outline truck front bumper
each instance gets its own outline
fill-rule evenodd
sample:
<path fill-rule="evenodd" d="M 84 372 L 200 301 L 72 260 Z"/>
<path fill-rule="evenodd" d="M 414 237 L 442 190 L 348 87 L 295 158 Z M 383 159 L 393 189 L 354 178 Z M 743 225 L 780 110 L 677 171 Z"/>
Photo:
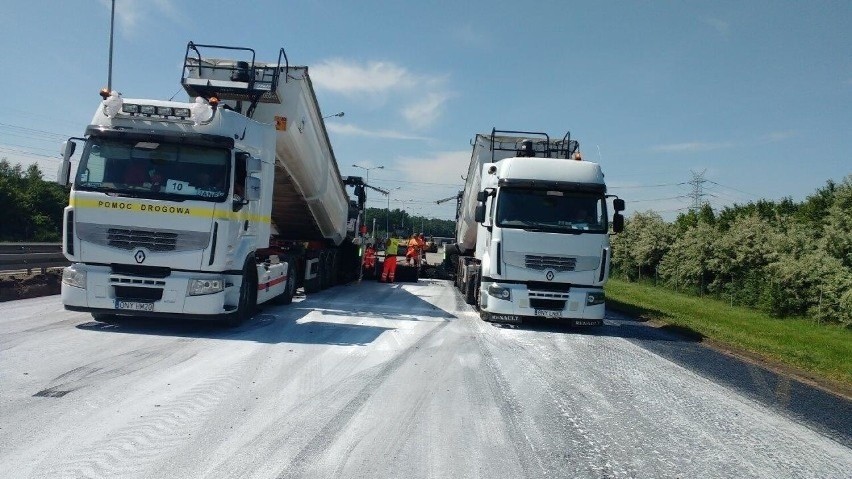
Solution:
<path fill-rule="evenodd" d="M 601 325 L 605 314 L 605 305 L 602 301 L 603 295 L 603 288 L 572 286 L 566 291 L 544 290 L 531 290 L 524 284 L 494 282 L 490 283 L 482 282 L 480 294 L 482 314 L 488 319 L 499 321 L 519 321 L 526 317 L 536 317 L 544 319 L 570 319 L 574 325 Z M 491 284 L 509 291 L 509 297 L 496 297 L 488 293 Z"/>
<path fill-rule="evenodd" d="M 90 312 L 96 314 L 114 314 L 132 316 L 161 317 L 184 317 L 198 319 L 216 319 L 224 313 L 230 312 L 225 306 L 226 289 L 217 293 L 193 296 L 188 295 L 188 287 L 191 279 L 223 279 L 222 275 L 212 273 L 184 272 L 172 271 L 167 277 L 153 277 L 133 276 L 112 273 L 110 266 L 99 266 L 76 263 L 70 267 L 76 271 L 85 273 L 85 287 L 73 286 L 63 281 L 61 289 L 62 302 L 67 310 Z M 134 305 L 136 309 L 119 309 Z"/>

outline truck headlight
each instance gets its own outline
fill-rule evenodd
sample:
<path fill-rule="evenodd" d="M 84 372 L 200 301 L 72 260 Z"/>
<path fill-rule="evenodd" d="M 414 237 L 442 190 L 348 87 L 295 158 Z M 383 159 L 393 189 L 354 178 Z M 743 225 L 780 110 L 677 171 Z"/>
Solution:
<path fill-rule="evenodd" d="M 490 284 L 487 291 L 489 295 L 499 299 L 506 300 L 511 300 L 511 290 L 505 287 L 494 284 Z"/>
<path fill-rule="evenodd" d="M 87 274 L 85 270 L 77 270 L 74 265 L 72 265 L 63 269 L 62 278 L 62 283 L 63 283 L 69 286 L 85 289 L 86 288 Z"/>
<path fill-rule="evenodd" d="M 188 286 L 188 295 L 191 296 L 214 294 L 224 290 L 224 279 L 190 279 Z"/>
<path fill-rule="evenodd" d="M 598 291 L 594 292 L 587 293 L 587 306 L 591 306 L 605 303 L 605 293 L 602 291 Z"/>

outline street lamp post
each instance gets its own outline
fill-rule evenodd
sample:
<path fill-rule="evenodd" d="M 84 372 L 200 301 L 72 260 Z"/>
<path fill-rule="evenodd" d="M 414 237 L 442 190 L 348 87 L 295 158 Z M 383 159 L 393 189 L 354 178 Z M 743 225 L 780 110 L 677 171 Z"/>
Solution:
<path fill-rule="evenodd" d="M 386 219 L 386 233 L 389 239 L 390 236 L 389 229 L 389 213 L 390 197 L 390 193 L 394 191 L 398 190 L 402 188 L 401 186 L 388 190 L 387 198 L 388 204 L 387 202 Z"/>
<path fill-rule="evenodd" d="M 361 166 L 361 165 L 354 164 L 351 166 L 358 168 L 364 169 L 366 171 L 365 182 L 365 183 L 369 185 L 369 176 L 370 170 L 377 169 L 384 169 L 384 166 L 368 167 Z"/>
<path fill-rule="evenodd" d="M 401 217 L 402 223 L 401 227 L 404 229 L 404 216 L 406 212 L 407 208 L 407 204 L 415 200 L 411 199 L 408 199 L 406 200 L 394 200 L 402 203 L 403 208 L 402 211 L 403 213 Z M 414 228 L 413 219 L 412 221 L 412 231 Z"/>
<path fill-rule="evenodd" d="M 375 169 L 384 169 L 384 166 L 368 167 L 361 166 L 361 165 L 354 164 L 351 166 L 358 168 L 364 169 L 366 172 L 365 180 L 365 184 L 369 185 L 369 176 L 370 170 Z M 366 211 L 365 213 L 364 224 L 367 224 Z M 343 112 L 335 115 L 330 116 L 343 116 Z M 375 234 L 373 231 L 373 235 Z"/>

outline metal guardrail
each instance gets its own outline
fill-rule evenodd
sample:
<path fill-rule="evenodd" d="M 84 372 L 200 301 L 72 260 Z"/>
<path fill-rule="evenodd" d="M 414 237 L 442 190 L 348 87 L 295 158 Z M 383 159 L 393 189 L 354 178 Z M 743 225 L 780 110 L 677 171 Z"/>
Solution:
<path fill-rule="evenodd" d="M 0 271 L 4 272 L 11 271 L 25 271 L 30 275 L 35 268 L 43 274 L 49 268 L 64 267 L 70 263 L 61 252 L 61 243 L 0 243 Z"/>

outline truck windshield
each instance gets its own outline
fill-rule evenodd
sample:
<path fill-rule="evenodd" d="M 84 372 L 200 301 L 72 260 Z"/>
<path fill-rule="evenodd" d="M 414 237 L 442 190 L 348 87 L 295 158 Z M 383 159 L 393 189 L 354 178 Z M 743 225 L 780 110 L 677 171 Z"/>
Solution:
<path fill-rule="evenodd" d="M 606 233 L 608 228 L 605 198 L 601 195 L 567 191 L 530 190 L 505 188 L 500 191 L 497 201 L 496 223 L 499 227 L 554 232 L 573 232 Z"/>
<path fill-rule="evenodd" d="M 194 199 L 209 201 L 224 201 L 228 193 L 230 156 L 229 150 L 215 147 L 91 137 L 88 141 L 77 171 L 74 187 L 79 190 L 99 191 L 151 198 Z"/>

